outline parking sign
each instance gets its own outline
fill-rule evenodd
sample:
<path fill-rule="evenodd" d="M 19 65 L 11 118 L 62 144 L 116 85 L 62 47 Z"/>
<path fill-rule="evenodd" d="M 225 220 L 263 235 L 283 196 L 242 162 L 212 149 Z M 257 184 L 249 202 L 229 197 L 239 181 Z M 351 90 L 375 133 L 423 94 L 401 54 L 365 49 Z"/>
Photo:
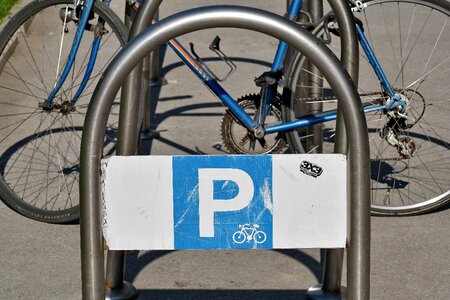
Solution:
<path fill-rule="evenodd" d="M 238 248 L 272 248 L 272 177 L 271 158 L 267 156 L 260 157 L 256 156 L 182 156 L 173 158 L 174 222 L 174 241 L 176 249 L 215 249 Z M 242 225 L 249 224 L 258 226 L 260 231 L 265 233 L 267 237 L 264 241 L 255 239 L 250 242 L 234 243 L 233 234 L 241 229 L 235 224 Z"/>
<path fill-rule="evenodd" d="M 154 156 L 114 157 L 104 161 L 103 174 L 103 196 L 104 235 L 110 249 L 122 250 L 141 249 L 212 249 L 267 248 L 344 247 L 346 237 L 346 171 L 345 155 L 327 155 L 203 156 Z"/>

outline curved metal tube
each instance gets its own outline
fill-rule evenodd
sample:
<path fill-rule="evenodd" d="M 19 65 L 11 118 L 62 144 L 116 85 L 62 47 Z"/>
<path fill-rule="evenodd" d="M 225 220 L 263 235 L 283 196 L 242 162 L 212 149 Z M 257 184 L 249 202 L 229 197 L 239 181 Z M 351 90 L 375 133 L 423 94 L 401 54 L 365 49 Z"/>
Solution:
<path fill-rule="evenodd" d="M 355 205 L 350 214 L 370 218 L 369 169 L 369 160 L 367 128 L 360 100 L 348 74 L 342 69 L 339 60 L 333 56 L 329 49 L 307 31 L 272 13 L 246 7 L 228 6 L 216 6 L 190 10 L 165 19 L 136 37 L 124 50 L 120 52 L 108 67 L 96 88 L 88 111 L 82 138 L 80 182 L 82 274 L 84 299 L 102 298 L 104 294 L 103 282 L 100 278 L 103 273 L 103 255 L 100 216 L 101 187 L 100 182 L 100 166 L 103 141 L 108 115 L 116 95 L 126 77 L 141 60 L 159 45 L 177 36 L 194 31 L 215 27 L 232 27 L 248 29 L 264 33 L 285 41 L 308 57 L 329 80 L 329 84 L 335 91 L 341 105 L 350 142 L 348 166 L 349 174 L 349 194 L 352 205 L 359 202 L 364 205 Z M 357 245 L 353 242 L 365 240 L 361 236 L 370 236 L 370 228 L 357 228 L 371 223 L 361 222 L 361 224 L 350 224 L 350 234 L 349 249 L 352 248 L 351 255 L 360 261 L 360 278 L 348 283 L 349 299 L 368 299 L 369 291 L 369 250 L 364 246 Z M 357 296 L 357 291 L 364 291 L 364 297 Z M 350 291 L 355 291 L 352 297 Z"/>
<path fill-rule="evenodd" d="M 348 1 L 336 0 L 328 0 L 334 14 L 340 30 L 341 36 L 340 35 L 341 45 L 341 60 L 348 73 L 349 73 L 356 87 L 358 86 L 359 68 L 359 47 L 353 14 L 350 10 Z M 347 154 L 347 140 L 344 126 L 342 116 L 339 109 L 339 103 L 338 105 L 338 117 L 336 127 L 336 141 L 334 152 Z"/>
<path fill-rule="evenodd" d="M 359 50 L 353 16 L 348 7 L 348 2 L 344 0 L 328 0 L 341 30 L 341 61 L 353 80 L 356 87 L 358 80 L 359 61 L 358 50 Z M 344 249 L 325 249 L 324 267 L 322 283 L 322 288 L 324 292 L 339 292 L 341 285 L 342 270 Z M 121 126 L 120 125 L 121 132 L 128 132 L 127 139 L 119 138 L 123 142 L 118 148 L 118 154 L 126 155 L 131 154 L 134 149 L 130 149 L 130 146 L 134 145 L 133 140 L 137 139 L 139 124 L 136 125 L 132 120 L 137 120 L 139 115 L 138 108 L 143 105 L 141 101 L 140 106 L 132 105 L 128 105 L 122 109 Z M 131 27 L 129 41 L 145 29 L 151 25 L 151 22 L 155 17 L 162 0 L 146 0 L 142 4 L 134 21 Z M 116 268 L 116 264 L 121 266 L 125 264 L 125 251 L 108 251 L 106 279 L 106 284 L 112 288 L 120 288 L 123 283 L 123 269 Z M 134 92 L 140 90 L 139 82 L 145 86 L 150 84 L 142 76 L 141 70 L 142 64 L 140 64 L 128 77 L 122 88 L 122 98 L 132 99 L 139 96 Z M 338 117 L 336 127 L 336 135 L 335 152 L 347 154 L 347 142 L 342 114 L 338 111 Z M 145 115 L 144 120 L 146 125 L 143 129 L 149 129 L 148 121 L 150 116 Z M 149 94 L 144 95 L 144 101 L 150 100 L 145 98 Z M 313 3 L 315 7 L 320 4 Z M 289 8 L 291 3 L 287 3 Z"/>
<path fill-rule="evenodd" d="M 139 99 L 140 95 L 141 85 L 149 85 L 148 81 L 142 81 L 142 61 L 134 69 L 127 78 L 122 87 L 121 96 L 121 101 L 128 103 L 120 107 L 119 125 L 117 155 L 131 155 L 135 154 L 140 124 L 138 124 L 139 114 L 142 104 Z M 125 257 L 125 251 L 108 251 L 105 285 L 111 289 L 123 288 Z M 146 28 L 151 26 L 153 19 L 157 12 L 162 0 L 146 0 L 142 2 L 137 14 L 131 26 L 128 39 L 130 41 Z"/>
<path fill-rule="evenodd" d="M 339 27 L 341 35 L 340 39 L 341 45 L 341 62 L 351 77 L 356 87 L 358 86 L 359 64 L 359 46 L 355 28 L 354 17 L 350 10 L 348 1 L 336 0 L 328 0 Z M 336 292 L 340 290 L 341 283 L 344 249 L 326 249 L 325 254 L 322 287 L 324 291 Z M 338 114 L 336 124 L 336 141 L 334 147 L 334 152 L 337 153 L 347 154 L 347 139 L 340 106 L 338 103 Z M 348 281 L 352 281 L 357 275 L 353 273 L 353 270 L 358 270 L 358 267 L 352 267 L 358 262 L 348 261 Z M 370 247 L 370 236 L 366 236 L 367 240 L 359 242 Z M 370 217 L 362 216 L 355 214 L 355 218 L 364 218 L 365 222 L 370 222 Z M 350 296 L 353 291 L 349 290 Z M 367 225 L 370 229 L 370 224 Z M 364 210 L 368 208 L 361 208 Z"/>

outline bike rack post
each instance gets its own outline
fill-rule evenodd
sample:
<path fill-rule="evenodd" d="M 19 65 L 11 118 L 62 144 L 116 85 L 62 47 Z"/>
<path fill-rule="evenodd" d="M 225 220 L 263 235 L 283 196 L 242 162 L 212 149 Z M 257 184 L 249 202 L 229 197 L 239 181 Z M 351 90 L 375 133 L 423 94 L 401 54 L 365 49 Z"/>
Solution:
<path fill-rule="evenodd" d="M 120 121 L 117 149 L 117 155 L 132 155 L 136 154 L 136 148 L 140 123 L 137 121 L 140 108 L 142 105 L 139 91 L 141 86 L 141 80 L 145 74 L 141 71 L 147 67 L 140 63 L 129 75 L 123 85 L 121 95 L 122 103 L 134 103 L 134 105 L 121 105 L 120 114 L 120 120 L 133 120 L 129 122 L 124 122 Z M 105 284 L 107 289 L 106 292 L 107 299 L 125 299 L 132 298 L 135 294 L 136 290 L 132 285 L 124 281 L 125 251 L 108 251 Z M 147 0 L 142 2 L 138 13 L 132 23 L 128 24 L 130 29 L 128 41 L 130 41 L 146 28 L 152 25 L 152 20 L 156 17 L 159 7 L 163 0 Z M 145 93 L 143 99 L 146 104 L 149 100 L 149 82 L 144 80 L 142 83 L 145 87 Z M 145 57 L 144 63 L 149 63 L 151 54 Z"/>
<path fill-rule="evenodd" d="M 104 258 L 101 228 L 101 200 L 100 167 L 103 137 L 106 128 L 107 118 L 115 97 L 126 77 L 139 63 L 142 59 L 163 42 L 188 32 L 215 27 L 231 27 L 242 28 L 261 32 L 285 41 L 304 54 L 320 69 L 321 73 L 330 78 L 330 85 L 335 91 L 341 105 L 349 140 L 348 171 L 348 182 L 350 213 L 348 244 L 348 284 L 347 295 L 348 299 L 369 299 L 370 215 L 369 172 L 369 160 L 367 128 L 359 97 L 347 73 L 342 70 L 340 63 L 329 50 L 307 31 L 274 14 L 256 9 L 232 6 L 217 6 L 191 10 L 169 17 L 144 34 L 136 38 L 127 46 L 126 51 L 121 51 L 106 70 L 94 93 L 86 119 L 82 140 L 80 167 L 81 245 L 83 299 L 104 299 Z M 136 141 L 134 129 L 138 120 L 137 114 L 129 113 L 131 119 L 125 119 L 121 108 L 120 123 L 124 128 L 119 129 L 119 154 L 134 154 L 135 144 L 124 145 L 125 141 Z M 122 100 L 121 106 L 138 106 L 136 97 Z M 123 270 L 123 264 L 110 263 L 112 267 Z"/>
<path fill-rule="evenodd" d="M 132 74 L 125 85 L 126 86 L 130 86 L 130 90 L 137 89 L 138 87 L 138 82 L 141 82 L 143 89 L 141 97 L 143 110 L 141 134 L 141 138 L 147 139 L 155 137 L 155 134 L 151 132 L 151 117 L 150 113 L 151 105 L 151 90 L 167 83 L 164 79 L 160 77 L 160 57 L 159 46 L 147 57 L 143 61 L 141 74 Z M 133 22 L 128 24 L 127 24 L 130 29 L 129 41 L 146 28 L 152 25 L 152 19 L 158 19 L 159 15 L 159 7 L 163 0 L 143 0 Z"/>
<path fill-rule="evenodd" d="M 125 252 L 121 251 L 108 251 L 108 257 L 106 269 L 105 284 L 105 299 L 130 299 L 137 295 L 137 291 L 136 288 L 124 280 Z M 135 72 L 130 75 L 129 81 L 131 81 L 124 84 L 121 94 L 121 98 L 129 97 L 131 98 L 139 96 L 138 94 L 134 93 L 134 89 L 129 82 L 138 82 L 138 72 Z M 125 9 L 124 22 L 127 28 L 131 29 L 133 22 L 134 7 L 133 3 L 127 1 L 125 4 Z M 130 36 L 127 40 L 130 41 Z"/>
<path fill-rule="evenodd" d="M 306 81 L 306 86 L 311 86 L 307 90 L 307 97 L 321 97 L 323 93 L 322 87 L 323 85 L 323 79 L 319 76 L 317 76 L 318 72 L 317 68 L 308 61 L 307 69 L 308 71 Z M 323 124 L 319 123 L 319 124 L 314 125 L 307 128 L 307 136 L 311 136 L 307 140 L 307 149 L 311 149 L 315 153 L 323 153 L 322 149 L 323 139 L 322 135 L 323 129 Z M 315 24 L 316 22 L 320 20 L 323 15 L 323 0 L 307 0 L 303 2 L 305 10 L 309 12 L 311 16 L 311 22 Z M 308 108 L 307 114 L 317 114 L 323 112 L 323 105 L 320 101 L 316 103 L 312 103 Z"/>
<path fill-rule="evenodd" d="M 348 9 L 348 2 L 339 0 L 328 0 L 329 3 L 334 13 L 340 28 L 341 36 L 341 62 L 351 77 L 355 86 L 358 87 L 359 59 L 359 50 L 353 16 Z M 324 264 L 322 283 L 309 289 L 308 294 L 311 298 L 316 298 L 323 299 L 328 293 L 330 298 L 341 290 L 341 282 L 343 261 L 344 249 L 325 249 Z M 339 108 L 341 104 L 338 102 L 338 118 L 336 122 L 336 139 L 334 151 L 336 153 L 347 154 L 347 141 L 342 113 Z M 312 5 L 310 9 L 315 9 Z"/>
<path fill-rule="evenodd" d="M 329 293 L 334 294 L 341 292 L 341 283 L 343 260 L 344 249 L 325 249 L 323 270 L 322 277 L 322 284 L 319 284 L 308 289 L 308 296 L 311 298 L 318 298 L 317 295 L 322 296 Z M 323 81 L 319 75 L 316 67 L 308 62 L 308 72 L 306 80 L 306 86 L 313 86 L 308 91 L 307 97 L 321 97 L 323 93 L 321 87 L 323 87 Z M 323 153 L 323 124 L 316 124 L 307 129 L 307 136 L 312 135 L 306 142 L 313 145 L 307 145 L 307 149 L 311 149 L 313 147 L 317 147 L 315 153 Z M 309 12 L 312 19 L 312 23 L 316 24 L 323 16 L 323 0 L 306 0 L 304 3 L 305 10 Z M 321 102 L 312 104 L 307 112 L 309 114 L 315 114 L 323 112 L 323 105 Z"/>
<path fill-rule="evenodd" d="M 331 7 L 339 25 L 341 33 L 341 61 L 353 80 L 356 87 L 358 86 L 359 56 L 358 54 L 359 48 L 354 23 L 353 15 L 348 8 L 348 2 L 340 0 L 327 0 Z M 322 299 L 327 295 L 331 298 L 340 291 L 344 249 L 325 249 L 324 264 L 322 283 L 311 288 L 308 293 L 309 297 Z M 336 123 L 336 139 L 334 153 L 347 154 L 347 142 L 342 114 L 338 108 L 338 117 Z M 311 4 L 309 0 L 304 3 L 309 4 L 302 8 L 309 10 L 314 22 L 318 22 L 321 15 L 322 5 L 321 0 L 315 1 Z M 307 81 L 309 76 L 304 76 L 300 79 L 300 85 L 307 84 L 302 81 Z M 314 141 L 315 145 L 321 144 L 321 141 Z M 287 0 L 286 6 L 289 7 L 291 1 Z M 300 111 L 305 111 L 306 107 L 300 107 Z M 321 130 L 319 134 L 313 136 L 322 136 Z M 298 97 L 304 96 L 300 94 Z"/>
<path fill-rule="evenodd" d="M 357 37 L 355 32 L 353 16 L 347 8 L 348 2 L 340 0 L 328 0 L 341 29 L 341 60 L 344 66 L 349 73 L 356 87 L 358 80 L 359 61 Z M 332 295 L 339 292 L 341 287 L 342 268 L 343 262 L 344 249 L 325 249 L 323 277 L 322 284 L 312 287 L 309 292 L 310 297 L 322 297 L 329 292 L 332 297 Z M 135 21 L 132 25 L 130 36 L 130 40 L 139 33 L 143 31 L 150 24 L 149 20 L 156 18 L 158 14 L 158 9 L 163 0 L 147 0 L 142 3 Z M 144 61 L 143 80 L 144 87 L 148 85 L 147 76 L 150 76 L 150 83 L 151 87 L 157 86 L 162 84 L 159 74 L 159 52 L 155 50 L 151 53 L 150 57 L 146 57 Z M 345 131 L 342 116 L 338 108 L 338 117 L 336 127 L 336 134 L 335 153 L 347 154 L 347 145 Z M 149 89 L 145 87 L 144 102 L 144 106 L 143 129 L 145 137 L 153 136 L 150 130 L 150 103 L 151 99 Z M 323 15 L 323 0 L 306 0 L 305 3 L 313 18 L 312 22 L 317 22 Z M 130 75 L 129 83 L 127 80 L 127 86 L 138 81 Z M 286 5 L 288 9 L 292 0 L 286 0 Z M 147 74 L 145 68 L 150 65 L 150 74 Z M 313 136 L 321 136 L 321 134 L 316 134 Z M 314 73 L 318 70 L 310 70 Z M 320 106 L 316 109 L 321 111 Z M 317 131 L 316 125 L 313 129 Z M 108 258 L 109 261 L 115 258 Z M 134 89 L 139 88 L 135 85 Z"/>
<path fill-rule="evenodd" d="M 151 139 L 157 137 L 158 133 L 151 131 L 151 102 L 153 98 L 152 94 L 154 94 L 153 90 L 158 90 L 162 86 L 167 84 L 167 80 L 161 77 L 160 72 L 161 74 L 160 61 L 161 57 L 160 52 L 160 47 L 159 47 L 151 53 L 144 61 L 143 74 L 143 79 L 144 89 L 143 100 L 144 104 L 143 109 L 144 116 L 143 117 L 143 122 L 141 132 L 141 139 Z M 157 10 L 152 19 L 159 20 L 159 11 Z M 136 31 L 141 32 L 142 30 Z"/>

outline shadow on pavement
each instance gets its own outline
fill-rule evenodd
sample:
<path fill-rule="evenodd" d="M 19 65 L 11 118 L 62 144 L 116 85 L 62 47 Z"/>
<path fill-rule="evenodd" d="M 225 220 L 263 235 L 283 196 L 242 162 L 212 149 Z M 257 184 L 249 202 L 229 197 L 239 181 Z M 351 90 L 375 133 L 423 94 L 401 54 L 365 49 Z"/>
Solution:
<path fill-rule="evenodd" d="M 214 295 L 214 299 L 281 299 L 304 299 L 298 297 L 306 291 L 294 290 L 175 290 L 165 290 L 158 289 L 154 290 L 139 290 L 140 299 L 145 299 L 149 298 L 154 299 L 196 299 L 204 297 L 210 298 Z M 139 257 L 139 251 L 128 251 L 126 258 L 125 280 L 132 283 L 138 277 L 139 273 L 154 261 L 175 251 L 165 251 L 159 250 L 157 251 L 149 251 Z M 294 249 L 285 249 L 281 250 L 270 250 L 289 257 L 308 268 L 315 277 L 317 282 L 321 282 L 324 256 L 324 251 L 320 250 L 320 262 L 313 257 L 300 250 Z"/>
<path fill-rule="evenodd" d="M 164 290 L 161 289 L 157 290 L 139 290 L 138 299 L 256 299 L 263 300 L 286 299 L 293 299 L 300 300 L 307 299 L 306 294 L 306 290 L 194 290 L 172 289 Z"/>

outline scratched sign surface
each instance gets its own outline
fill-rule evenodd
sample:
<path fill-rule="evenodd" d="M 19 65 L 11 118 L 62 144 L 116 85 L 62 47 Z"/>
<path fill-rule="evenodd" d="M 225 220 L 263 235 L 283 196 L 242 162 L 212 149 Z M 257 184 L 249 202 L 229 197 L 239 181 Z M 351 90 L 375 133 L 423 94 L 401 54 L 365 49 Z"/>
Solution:
<path fill-rule="evenodd" d="M 102 169 L 103 175 L 103 233 L 109 248 L 115 250 L 199 249 L 267 248 L 323 248 L 344 247 L 346 239 L 346 159 L 344 155 L 326 155 L 211 156 L 153 156 L 113 157 L 103 161 Z"/>

